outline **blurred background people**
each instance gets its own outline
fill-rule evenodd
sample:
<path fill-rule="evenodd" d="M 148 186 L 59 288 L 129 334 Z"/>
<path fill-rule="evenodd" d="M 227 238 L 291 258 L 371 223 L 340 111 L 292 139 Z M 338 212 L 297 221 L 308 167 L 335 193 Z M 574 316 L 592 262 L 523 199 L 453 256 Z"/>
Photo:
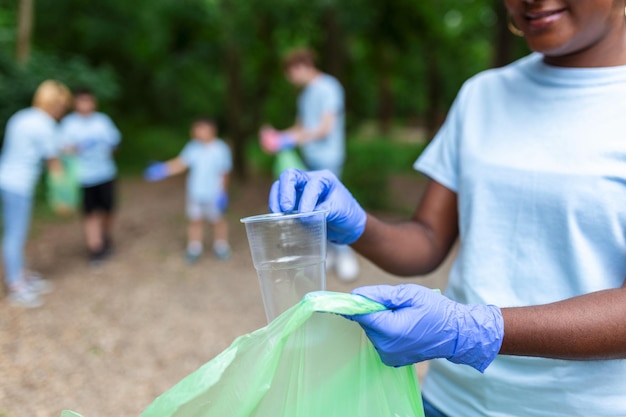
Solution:
<path fill-rule="evenodd" d="M 70 105 L 71 97 L 69 89 L 63 84 L 53 80 L 46 80 L 36 90 L 31 107 L 19 111 L 10 118 L 7 124 L 0 162 L 0 193 L 2 201 L 3 219 L 3 231 L 2 252 L 6 285 L 10 302 L 15 305 L 32 308 L 42 305 L 41 294 L 48 292 L 52 289 L 52 285 L 33 272 L 28 271 L 24 257 L 25 246 L 30 224 L 34 190 L 41 171 L 41 162 L 45 161 L 50 175 L 62 175 L 62 167 L 58 159 L 59 137 L 58 120 L 62 118 Z"/>
<path fill-rule="evenodd" d="M 189 170 L 187 181 L 187 199 L 188 235 L 186 254 L 186 259 L 189 264 L 197 262 L 203 252 L 204 228 L 205 219 L 213 225 L 213 253 L 219 260 L 227 260 L 230 256 L 230 246 L 228 240 L 228 223 L 223 215 L 228 205 L 228 186 L 230 173 L 232 169 L 232 160 L 230 148 L 225 142 L 217 137 L 217 130 L 215 122 L 208 118 L 198 118 L 191 124 L 191 138 L 178 157 L 172 159 L 166 162 L 158 162 L 151 165 L 144 171 L 144 177 L 149 181 L 158 181 Z"/>
<path fill-rule="evenodd" d="M 315 54 L 307 49 L 295 49 L 286 55 L 283 61 L 283 67 L 287 78 L 294 86 L 302 88 L 297 105 L 297 119 L 293 126 L 283 131 L 278 131 L 270 127 L 261 130 L 261 145 L 268 153 L 275 153 L 287 149 L 299 147 L 307 168 L 311 170 L 328 169 L 340 178 L 345 160 L 345 134 L 344 91 L 337 79 L 319 70 L 315 64 Z M 346 245 L 329 244 L 326 268 L 333 269 L 341 280 L 350 281 L 357 279 L 359 271 L 359 266 L 354 252 Z"/>
<path fill-rule="evenodd" d="M 82 188 L 83 208 L 83 226 L 89 260 L 92 264 L 97 265 L 109 256 L 112 250 L 112 238 L 115 202 L 115 182 L 117 171 L 113 155 L 114 151 L 121 141 L 121 134 L 109 116 L 97 111 L 97 99 L 91 90 L 84 88 L 76 90 L 74 96 L 74 111 L 63 119 L 61 123 L 63 142 L 65 147 L 75 153 L 78 161 L 78 179 Z"/>

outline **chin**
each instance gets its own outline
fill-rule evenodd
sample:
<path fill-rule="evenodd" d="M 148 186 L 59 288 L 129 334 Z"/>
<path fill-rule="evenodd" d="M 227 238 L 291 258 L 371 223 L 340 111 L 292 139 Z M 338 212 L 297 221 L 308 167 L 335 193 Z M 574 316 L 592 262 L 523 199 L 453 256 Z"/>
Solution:
<path fill-rule="evenodd" d="M 547 57 L 554 58 L 564 57 L 575 53 L 577 49 L 573 40 L 573 34 L 568 31 L 553 31 L 552 33 L 548 33 L 532 35 L 526 37 L 527 44 L 532 51 L 539 53 Z"/>
<path fill-rule="evenodd" d="M 574 53 L 567 46 L 560 43 L 545 43 L 545 42 L 534 44 L 530 42 L 528 44 L 529 48 L 533 51 L 541 54 L 548 58 L 557 59 L 561 57 L 565 57 Z"/>

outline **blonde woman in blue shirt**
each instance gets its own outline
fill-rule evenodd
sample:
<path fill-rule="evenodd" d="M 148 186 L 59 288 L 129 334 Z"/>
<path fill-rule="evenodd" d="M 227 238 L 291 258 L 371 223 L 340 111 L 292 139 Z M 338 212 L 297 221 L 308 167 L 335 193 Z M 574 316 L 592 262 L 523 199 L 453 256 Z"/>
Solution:
<path fill-rule="evenodd" d="M 49 80 L 42 83 L 35 92 L 32 107 L 19 111 L 10 118 L 7 124 L 0 162 L 0 192 L 2 200 L 3 220 L 3 232 L 2 251 L 5 274 L 5 282 L 9 292 L 8 299 L 13 304 L 24 307 L 39 307 L 42 303 L 41 294 L 51 290 L 51 283 L 28 271 L 24 257 L 24 251 L 29 229 L 34 190 L 41 171 L 41 163 L 45 162 L 51 175 L 61 175 L 62 169 L 60 162 L 57 158 L 59 147 L 59 134 L 57 121 L 65 114 L 70 104 L 71 96 L 67 87 L 56 81 Z"/>

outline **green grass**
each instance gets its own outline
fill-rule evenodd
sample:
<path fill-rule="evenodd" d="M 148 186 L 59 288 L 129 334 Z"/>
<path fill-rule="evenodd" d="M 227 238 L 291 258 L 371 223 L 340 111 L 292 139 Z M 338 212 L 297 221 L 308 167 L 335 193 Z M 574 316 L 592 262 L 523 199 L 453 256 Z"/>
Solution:
<path fill-rule="evenodd" d="M 355 197 L 365 208 L 373 210 L 389 210 L 393 208 L 389 198 L 387 186 L 391 176 L 405 174 L 413 172 L 413 163 L 425 148 L 425 144 L 420 142 L 414 143 L 398 141 L 383 137 L 359 137 L 353 136 L 348 139 L 347 146 L 347 159 L 344 169 L 342 180 L 351 191 Z M 263 152 L 256 141 L 250 141 L 246 151 L 246 156 L 252 172 L 256 175 L 262 175 L 271 176 L 273 157 Z"/>
<path fill-rule="evenodd" d="M 347 142 L 347 158 L 342 179 L 360 203 L 366 208 L 372 210 L 393 210 L 388 194 L 387 186 L 391 176 L 404 174 L 412 172 L 412 164 L 426 146 L 420 142 L 415 143 L 374 135 L 350 136 Z M 123 133 L 122 143 L 116 155 L 116 160 L 121 178 L 139 176 L 150 162 L 167 160 L 178 155 L 188 140 L 188 131 L 184 128 L 148 125 L 141 123 L 126 122 L 120 125 L 120 129 Z M 256 138 L 251 138 L 248 142 L 245 153 L 250 175 L 271 177 L 274 157 L 266 154 L 261 150 Z M 37 189 L 34 212 L 37 218 L 46 221 L 64 221 L 52 213 L 45 198 L 45 181 L 41 180 Z"/>

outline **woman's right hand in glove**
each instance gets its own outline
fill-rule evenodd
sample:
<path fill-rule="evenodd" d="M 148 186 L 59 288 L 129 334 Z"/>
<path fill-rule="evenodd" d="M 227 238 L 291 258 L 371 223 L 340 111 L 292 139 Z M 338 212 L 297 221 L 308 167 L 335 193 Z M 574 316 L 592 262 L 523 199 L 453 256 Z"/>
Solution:
<path fill-rule="evenodd" d="M 295 169 L 288 169 L 281 174 L 279 178 L 272 186 L 269 199 L 269 207 L 272 212 L 307 212 L 319 210 L 327 210 L 327 227 L 328 241 L 339 244 L 351 244 L 360 238 L 364 231 L 367 217 L 366 213 L 347 189 L 333 173 L 327 170 L 306 172 Z"/>

